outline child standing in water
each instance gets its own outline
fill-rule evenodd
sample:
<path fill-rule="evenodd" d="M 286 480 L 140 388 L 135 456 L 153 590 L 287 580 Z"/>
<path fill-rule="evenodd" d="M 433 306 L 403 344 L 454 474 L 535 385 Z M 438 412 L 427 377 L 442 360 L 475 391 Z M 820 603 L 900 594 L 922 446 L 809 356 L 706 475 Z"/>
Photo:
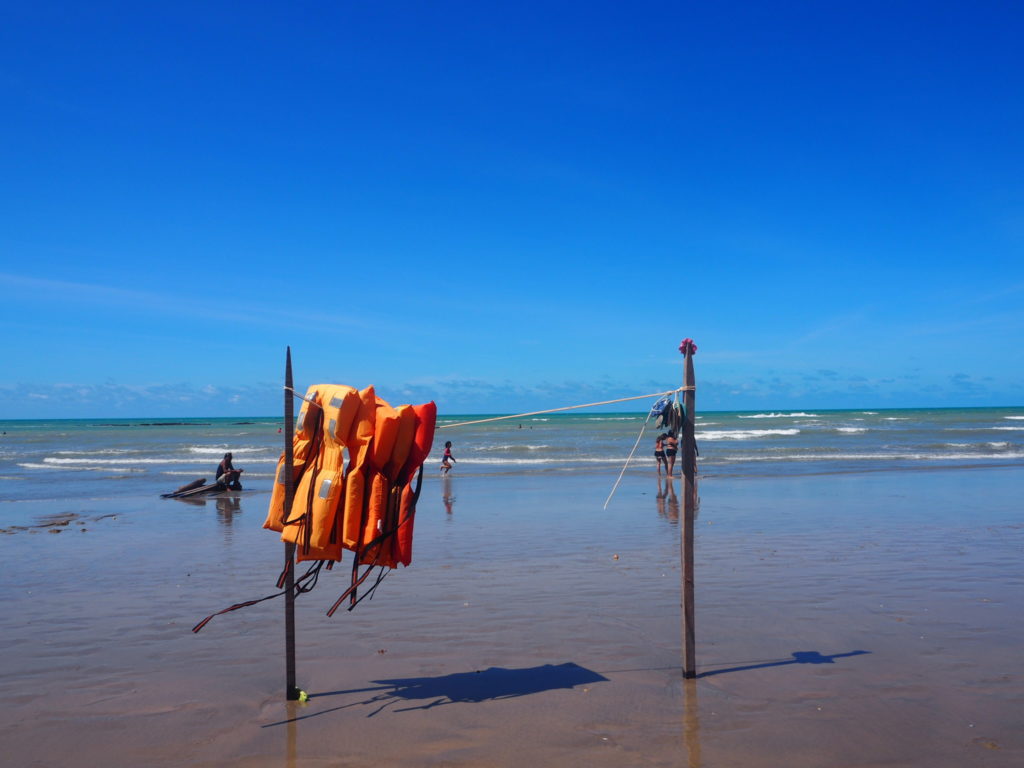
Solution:
<path fill-rule="evenodd" d="M 445 444 L 445 449 L 441 465 L 442 474 L 447 474 L 452 465 L 451 463 L 457 461 L 452 455 L 451 450 L 452 442 L 448 440 Z"/>

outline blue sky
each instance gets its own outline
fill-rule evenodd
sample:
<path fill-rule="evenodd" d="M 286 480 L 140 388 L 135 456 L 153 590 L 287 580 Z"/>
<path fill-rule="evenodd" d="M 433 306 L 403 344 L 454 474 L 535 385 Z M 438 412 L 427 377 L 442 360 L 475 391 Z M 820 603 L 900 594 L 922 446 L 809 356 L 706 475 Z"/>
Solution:
<path fill-rule="evenodd" d="M 679 385 L 681 337 L 695 338 L 699 409 L 1024 405 L 1024 8 L 1016 2 L 552 3 L 39 3 L 7 4 L 0 30 L 0 334 L 0 418 L 277 414 L 285 346 L 293 349 L 296 383 L 373 384 L 392 403 L 436 399 L 443 413 L 523 411 L 639 394 Z"/>

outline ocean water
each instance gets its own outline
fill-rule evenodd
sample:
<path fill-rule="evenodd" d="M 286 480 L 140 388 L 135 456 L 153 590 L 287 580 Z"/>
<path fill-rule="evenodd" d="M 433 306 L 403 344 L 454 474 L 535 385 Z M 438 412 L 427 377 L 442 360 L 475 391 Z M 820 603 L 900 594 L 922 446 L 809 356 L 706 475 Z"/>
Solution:
<path fill-rule="evenodd" d="M 611 505 L 602 506 L 641 429 L 645 414 L 572 414 L 454 427 L 470 417 L 443 417 L 417 509 L 413 566 L 392 571 L 372 599 L 330 618 L 323 615 L 348 584 L 350 555 L 296 603 L 298 683 L 312 695 L 306 704 L 284 703 L 283 600 L 269 600 L 216 618 L 198 635 L 189 631 L 199 619 L 232 604 L 273 594 L 284 552 L 278 535 L 261 529 L 282 437 L 279 418 L 166 420 L 0 421 L 0 582 L 9 608 L 1 614 L 0 737 L 11 765 L 225 766 L 445 764 L 454 766 L 619 765 L 857 768 L 864 765 L 1011 766 L 1024 765 L 1024 684 L 1019 661 L 1024 624 L 1024 526 L 1020 505 L 1024 408 L 699 413 L 700 503 L 696 523 L 697 679 L 684 687 L 680 674 L 680 482 L 656 477 L 650 425 Z M 244 469 L 245 494 L 189 503 L 157 495 L 212 472 L 227 449 Z M 458 461 L 450 475 L 440 477 L 437 463 L 448 438 Z M 565 667 L 578 670 L 585 685 L 550 674 Z"/>
<path fill-rule="evenodd" d="M 1014 408 L 720 412 L 698 413 L 696 427 L 699 473 L 705 477 L 824 474 L 868 471 L 1024 465 L 1024 407 Z M 281 420 L 270 417 L 245 419 L 28 420 L 0 421 L 0 501 L 100 498 L 115 496 L 158 495 L 201 477 L 211 479 L 222 454 L 231 450 L 248 489 L 268 490 L 282 446 Z M 528 473 L 594 473 L 614 479 L 637 444 L 626 474 L 654 473 L 653 442 L 657 432 L 649 421 L 638 444 L 645 413 L 601 413 L 597 414 L 557 414 L 463 426 L 457 424 L 483 416 L 442 416 L 427 470 L 436 471 L 445 440 L 452 440 L 456 475 L 502 475 Z"/>

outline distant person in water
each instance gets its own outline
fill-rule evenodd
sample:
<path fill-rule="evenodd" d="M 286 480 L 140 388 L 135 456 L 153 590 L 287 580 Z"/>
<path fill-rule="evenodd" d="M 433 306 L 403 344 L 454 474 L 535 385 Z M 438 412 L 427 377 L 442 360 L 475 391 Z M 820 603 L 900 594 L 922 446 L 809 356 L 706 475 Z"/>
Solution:
<path fill-rule="evenodd" d="M 658 435 L 655 441 L 654 454 L 657 464 L 657 471 L 660 476 L 662 471 L 662 466 L 665 466 L 667 472 L 667 465 L 664 447 L 664 443 L 666 435 L 663 433 Z"/>
<path fill-rule="evenodd" d="M 240 475 L 243 470 L 234 468 L 232 462 L 232 454 L 229 452 L 224 455 L 222 460 L 219 464 L 216 471 L 216 477 L 217 483 L 228 489 L 238 491 L 243 490 L 240 481 Z"/>
<path fill-rule="evenodd" d="M 666 434 L 664 442 L 664 450 L 667 462 L 667 472 L 668 476 L 672 477 L 677 450 L 678 442 L 674 435 L 670 434 Z"/>
<path fill-rule="evenodd" d="M 456 460 L 452 455 L 451 450 L 452 442 L 448 440 L 445 444 L 445 448 L 440 469 L 441 469 L 442 474 L 447 474 Z"/>

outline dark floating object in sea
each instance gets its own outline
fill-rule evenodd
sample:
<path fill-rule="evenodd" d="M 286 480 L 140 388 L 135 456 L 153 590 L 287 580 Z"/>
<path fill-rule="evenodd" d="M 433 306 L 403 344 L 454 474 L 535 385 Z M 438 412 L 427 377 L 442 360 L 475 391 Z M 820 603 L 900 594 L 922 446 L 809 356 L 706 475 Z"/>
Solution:
<path fill-rule="evenodd" d="M 214 495 L 238 495 L 241 491 L 227 489 L 224 485 L 216 481 L 210 484 L 206 484 L 206 478 L 200 478 L 192 482 L 179 488 L 173 492 L 161 494 L 161 498 L 165 498 L 188 499 L 199 496 Z"/>
<path fill-rule="evenodd" d="M 142 422 L 138 423 L 121 424 L 115 423 L 99 423 L 90 426 L 107 427 L 155 426 L 210 426 L 210 423 L 198 422 Z"/>

